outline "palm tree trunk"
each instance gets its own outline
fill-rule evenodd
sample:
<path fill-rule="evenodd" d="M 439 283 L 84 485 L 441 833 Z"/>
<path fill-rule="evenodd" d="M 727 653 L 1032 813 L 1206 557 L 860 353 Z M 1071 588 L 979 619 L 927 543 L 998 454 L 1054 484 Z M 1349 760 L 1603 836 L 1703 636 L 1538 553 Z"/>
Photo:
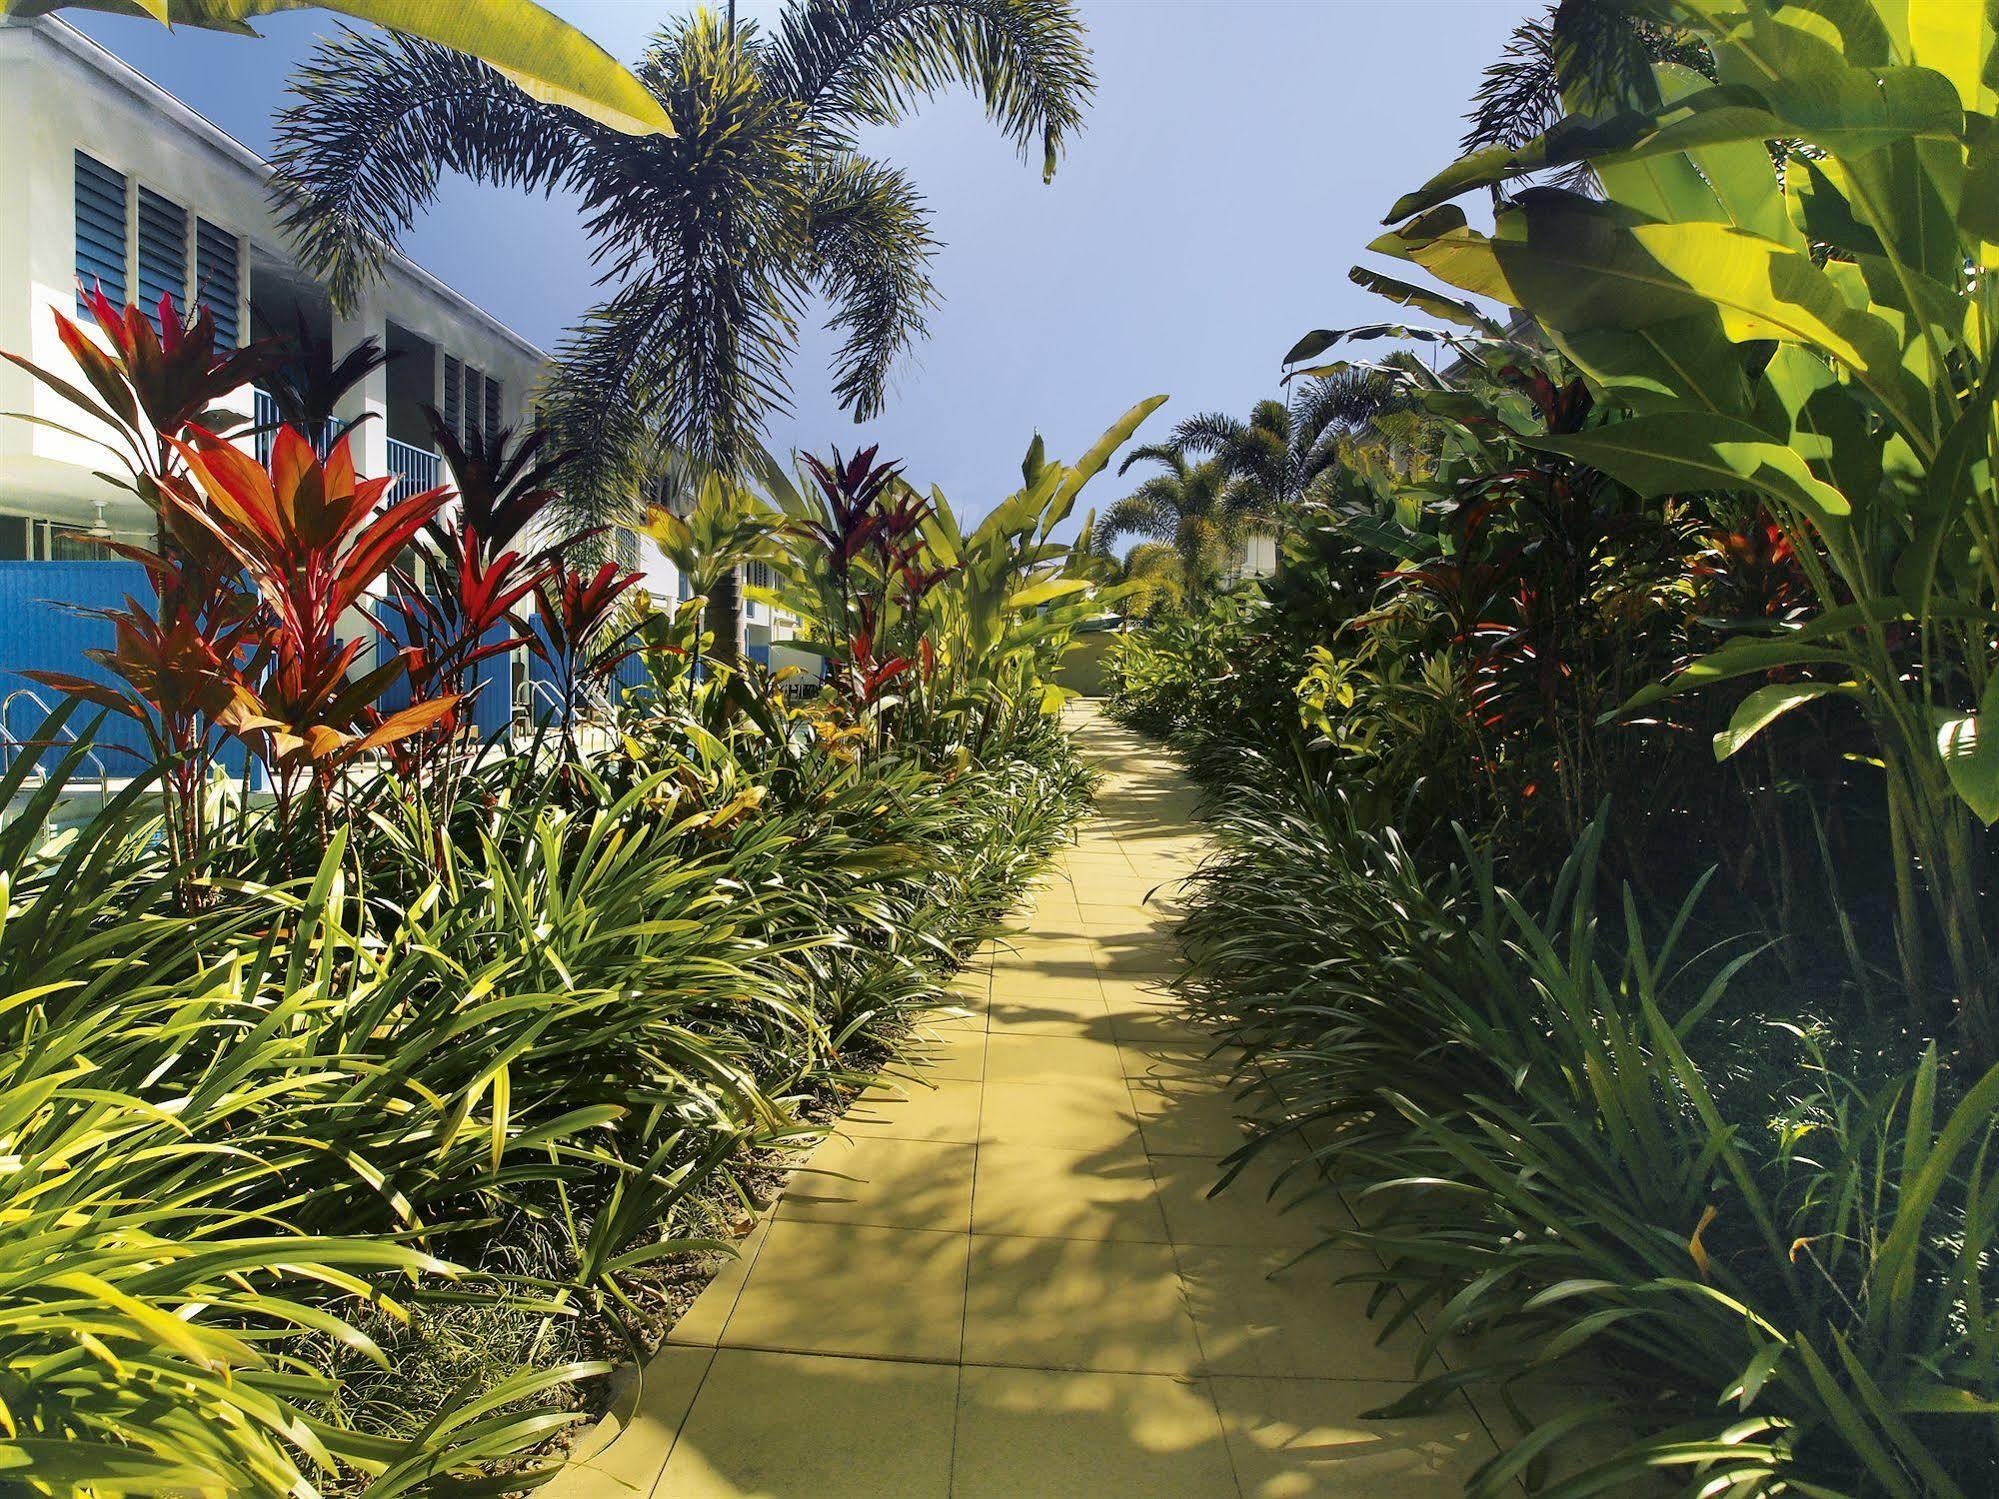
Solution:
<path fill-rule="evenodd" d="M 740 569 L 731 567 L 720 578 L 710 594 L 705 612 L 707 629 L 712 636 L 712 657 L 717 663 L 739 670 L 743 654 L 744 634 Z"/>

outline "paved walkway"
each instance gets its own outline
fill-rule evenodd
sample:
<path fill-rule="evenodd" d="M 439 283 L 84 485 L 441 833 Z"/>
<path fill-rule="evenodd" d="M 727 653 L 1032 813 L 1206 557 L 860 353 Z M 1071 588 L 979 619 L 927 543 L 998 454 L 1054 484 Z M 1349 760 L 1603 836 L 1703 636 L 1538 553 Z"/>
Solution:
<path fill-rule="evenodd" d="M 587 1443 L 550 1496 L 642 1495 L 655 1499 L 946 1499 L 1285 1499 L 1454 1495 L 1494 1447 L 1467 1405 L 1441 1416 L 1386 1424 L 1358 1418 L 1395 1398 L 1412 1365 L 1409 1338 L 1377 1347 L 1364 1287 L 1337 1284 L 1351 1264 L 1330 1253 L 1288 1265 L 1319 1238 L 1319 1216 L 1279 1213 L 1264 1199 L 1270 1171 L 1250 1171 L 1217 1199 L 1205 1196 L 1240 1134 L 1224 1069 L 1158 985 L 1175 964 L 1168 888 L 1202 853 L 1191 789 L 1164 755 L 1085 708 L 1073 715 L 1081 743 L 1106 773 L 1098 810 L 1005 943 L 960 979 L 966 1017 L 936 1024 L 920 1080 L 866 1094 L 698 1301 L 649 1368 L 631 1429 Z"/>

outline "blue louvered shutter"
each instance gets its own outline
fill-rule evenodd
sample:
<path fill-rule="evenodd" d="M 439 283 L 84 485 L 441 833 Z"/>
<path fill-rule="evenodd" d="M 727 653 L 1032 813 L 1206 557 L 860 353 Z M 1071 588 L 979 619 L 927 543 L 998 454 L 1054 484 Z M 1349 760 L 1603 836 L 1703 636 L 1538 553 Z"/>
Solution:
<path fill-rule="evenodd" d="M 476 451 L 482 444 L 484 402 L 483 395 L 484 377 L 477 368 L 467 364 L 465 368 L 465 413 L 463 439 L 468 449 Z"/>
<path fill-rule="evenodd" d="M 498 431 L 501 425 L 502 391 L 501 382 L 488 376 L 484 385 L 484 395 L 485 431 L 489 434 Z"/>
<path fill-rule="evenodd" d="M 186 295 L 188 259 L 187 213 L 181 206 L 141 185 L 138 194 L 138 300 L 151 320 L 158 324 L 157 308 L 163 296 L 169 296 L 183 312 Z"/>
<path fill-rule="evenodd" d="M 114 304 L 123 305 L 126 300 L 127 274 L 126 243 L 126 177 L 79 151 L 75 155 L 75 192 L 76 270 L 82 291 L 99 287 Z M 88 313 L 79 292 L 79 313 Z"/>
<path fill-rule="evenodd" d="M 461 362 L 457 358 L 446 355 L 444 361 L 442 415 L 444 428 L 456 437 L 460 434 L 463 403 L 463 379 Z"/>
<path fill-rule="evenodd" d="M 240 260 L 240 243 L 236 235 L 203 219 L 197 219 L 195 250 L 195 300 L 209 308 L 213 318 L 218 348 L 233 349 L 239 344 Z"/>

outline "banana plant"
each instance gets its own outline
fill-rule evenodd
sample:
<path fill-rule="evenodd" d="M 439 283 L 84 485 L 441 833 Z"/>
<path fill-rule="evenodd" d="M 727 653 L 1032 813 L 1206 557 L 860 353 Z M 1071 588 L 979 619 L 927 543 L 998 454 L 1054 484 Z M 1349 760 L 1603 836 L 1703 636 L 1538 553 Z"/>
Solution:
<path fill-rule="evenodd" d="M 1790 667 L 1809 675 L 1751 691 L 1715 745 L 1726 758 L 1787 711 L 1819 699 L 1854 703 L 1876 738 L 1896 853 L 1902 962 L 1911 992 L 1924 990 L 1923 897 L 1941 934 L 1966 1042 L 1985 1057 L 1999 1056 L 1999 938 L 1981 901 L 1982 826 L 1999 821 L 1999 684 L 1990 641 L 1999 587 L 1999 477 L 1992 466 L 1999 324 L 1990 275 L 1999 264 L 1999 53 L 1991 11 L 1956 0 L 1858 0 L 1831 8 L 1756 0 L 1651 0 L 1650 11 L 1696 35 L 1714 57 L 1716 81 L 1670 64 L 1624 82 L 1620 97 L 1572 97 L 1573 114 L 1524 147 L 1474 152 L 1396 204 L 1375 250 L 1418 264 L 1452 286 L 1530 311 L 1564 355 L 1634 418 L 1606 428 L 1522 440 L 1587 462 L 1647 494 L 1710 488 L 1749 494 L 1769 506 L 1809 577 L 1823 612 L 1781 634 L 1739 638 L 1629 703 Z M 1499 198 L 1492 232 L 1479 233 L 1452 199 L 1575 163 L 1591 168 L 1605 196 L 1534 186 Z"/>
<path fill-rule="evenodd" d="M 713 470 L 701 474 L 692 505 L 684 517 L 660 506 L 650 511 L 640 527 L 684 578 L 694 598 L 704 599 L 712 648 L 718 660 L 731 668 L 740 665 L 740 571 L 746 564 L 769 558 L 780 519 L 753 491 Z M 701 635 L 695 636 L 697 673 Z"/>
<path fill-rule="evenodd" d="M 276 12 L 319 8 L 438 43 L 489 63 L 535 99 L 567 107 L 624 134 L 674 136 L 673 124 L 653 94 L 590 38 L 530 0 L 355 0 L 0 0 L 0 14 L 26 20 L 69 8 L 149 18 L 166 25 L 254 36 L 253 20 Z"/>
<path fill-rule="evenodd" d="M 1099 589 L 1088 576 L 1087 560 L 1052 535 L 1072 514 L 1082 490 L 1167 398 L 1158 394 L 1133 406 L 1073 465 L 1048 460 L 1041 437 L 1034 438 L 1022 462 L 1022 484 L 968 533 L 941 493 L 934 491 L 926 539 L 939 561 L 958 570 L 940 600 L 939 654 L 966 674 L 963 696 L 980 703 L 981 722 L 988 724 L 1001 696 L 1037 685 L 1043 710 L 1058 707 L 1064 694 L 1049 679 L 1080 621 L 1117 596 L 1118 589 Z"/>

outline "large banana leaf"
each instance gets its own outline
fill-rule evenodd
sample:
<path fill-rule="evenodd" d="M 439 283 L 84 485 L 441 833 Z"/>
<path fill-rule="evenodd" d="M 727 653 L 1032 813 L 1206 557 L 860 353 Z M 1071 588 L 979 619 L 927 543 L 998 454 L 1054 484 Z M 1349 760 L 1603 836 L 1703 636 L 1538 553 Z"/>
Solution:
<path fill-rule="evenodd" d="M 261 15 L 317 7 L 433 41 L 493 65 L 536 99 L 569 108 L 611 128 L 630 134 L 674 134 L 674 127 L 658 100 L 626 69 L 579 30 L 529 0 L 0 0 L 0 14 L 27 18 L 71 8 L 151 18 L 164 24 L 255 35 L 251 22 Z"/>

